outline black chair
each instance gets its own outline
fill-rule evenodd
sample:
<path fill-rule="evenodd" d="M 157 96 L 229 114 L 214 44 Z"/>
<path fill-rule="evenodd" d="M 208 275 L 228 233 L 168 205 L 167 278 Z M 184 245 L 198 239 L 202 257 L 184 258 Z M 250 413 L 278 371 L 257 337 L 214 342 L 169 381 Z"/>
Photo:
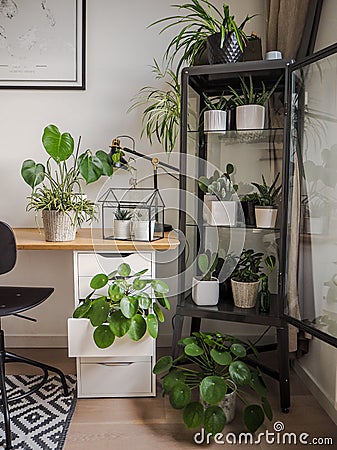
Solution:
<path fill-rule="evenodd" d="M 52 293 L 55 289 L 47 287 L 34 287 L 0 286 L 0 379 L 1 401 L 5 425 L 6 447 L 8 449 L 12 448 L 10 424 L 9 403 L 14 402 L 35 392 L 41 388 L 48 378 L 48 371 L 54 372 L 60 376 L 65 397 L 69 395 L 65 377 L 63 373 L 58 369 L 53 367 L 6 351 L 4 340 L 4 333 L 1 327 L 1 317 L 11 315 L 30 320 L 37 321 L 21 314 L 19 314 L 44 302 Z M 5 381 L 5 362 L 17 362 L 29 364 L 42 369 L 44 373 L 41 381 L 31 389 L 23 394 L 12 397 L 7 397 Z M 5 274 L 11 271 L 15 266 L 17 254 L 15 237 L 11 228 L 5 223 L 0 221 L 0 275 Z"/>

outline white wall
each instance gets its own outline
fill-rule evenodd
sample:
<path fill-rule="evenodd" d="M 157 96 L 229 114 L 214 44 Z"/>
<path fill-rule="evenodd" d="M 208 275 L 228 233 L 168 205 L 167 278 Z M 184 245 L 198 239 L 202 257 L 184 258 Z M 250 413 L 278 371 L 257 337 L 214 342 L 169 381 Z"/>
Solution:
<path fill-rule="evenodd" d="M 44 127 L 50 123 L 57 124 L 62 131 L 69 131 L 75 138 L 82 135 L 82 151 L 87 148 L 107 150 L 114 136 L 127 133 L 136 139 L 138 149 L 144 153 L 159 152 L 161 160 L 168 160 L 158 144 L 151 148 L 146 140 L 139 140 L 141 110 L 126 114 L 131 99 L 142 86 L 154 84 L 150 66 L 155 56 L 159 62 L 174 30 L 159 36 L 160 27 L 146 28 L 150 23 L 158 19 L 175 13 L 170 0 L 129 0 L 125 1 L 87 0 L 87 87 L 85 91 L 1 90 L 0 127 L 1 145 L 0 184 L 1 192 L 0 201 L 1 219 L 16 227 L 35 227 L 34 213 L 26 213 L 25 208 L 29 189 L 20 176 L 20 168 L 24 159 L 31 158 L 41 162 L 45 161 L 41 143 L 41 135 Z M 55 292 L 49 301 L 31 312 L 40 319 L 38 324 L 11 318 L 5 320 L 8 342 L 12 342 L 10 336 L 25 336 L 25 340 L 15 339 L 15 345 L 43 345 L 41 335 L 52 336 L 44 341 L 47 346 L 53 341 L 55 346 L 65 344 L 66 319 L 71 313 L 73 305 L 72 292 L 72 255 L 67 252 L 21 251 L 19 255 L 18 265 L 12 273 L 2 279 L 2 283 L 21 283 L 55 286 Z M 247 27 L 248 32 L 255 31 L 261 35 L 263 28 L 263 0 L 251 0 L 248 6 L 246 1 L 231 0 L 227 2 L 239 22 L 248 14 L 260 13 Z M 85 189 L 93 200 L 103 187 L 103 181 Z M 116 174 L 113 180 L 114 185 L 124 186 L 128 184 L 128 175 Z M 171 325 L 168 319 L 161 331 L 169 344 L 171 332 Z M 150 164 L 140 162 L 138 173 L 151 173 Z M 176 182 L 161 176 L 160 185 L 174 187 Z M 168 203 L 177 205 L 176 199 L 171 192 L 166 199 Z M 165 265 L 165 270 L 174 273 L 176 264 Z M 174 155 L 170 161 L 177 164 L 177 159 Z M 216 0 L 215 4 L 221 7 L 222 1 Z M 172 215 L 173 221 L 177 215 Z"/>

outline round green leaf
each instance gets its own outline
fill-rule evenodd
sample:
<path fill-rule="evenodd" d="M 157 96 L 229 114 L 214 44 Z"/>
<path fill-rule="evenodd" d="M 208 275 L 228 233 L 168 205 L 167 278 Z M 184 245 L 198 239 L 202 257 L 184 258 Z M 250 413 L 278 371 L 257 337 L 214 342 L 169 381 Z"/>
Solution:
<path fill-rule="evenodd" d="M 93 337 L 96 344 L 99 348 L 106 348 L 112 345 L 115 339 L 115 336 L 111 330 L 108 325 L 99 325 L 95 330 L 93 334 Z"/>
<path fill-rule="evenodd" d="M 133 340 L 136 341 L 140 340 L 144 335 L 146 331 L 146 323 L 144 319 L 141 315 L 137 314 L 133 317 L 132 316 L 130 328 L 128 332 L 129 337 Z"/>
<path fill-rule="evenodd" d="M 154 303 L 153 306 L 154 313 L 155 313 L 159 321 L 162 323 L 165 321 L 165 318 L 163 313 L 157 303 Z"/>
<path fill-rule="evenodd" d="M 142 292 L 134 296 L 138 299 L 139 305 L 139 307 L 146 310 L 149 309 L 152 303 L 152 300 L 149 295 L 145 292 Z"/>
<path fill-rule="evenodd" d="M 135 278 L 133 282 L 133 289 L 137 290 L 141 290 L 145 288 L 147 284 L 147 281 L 143 279 L 139 278 Z"/>
<path fill-rule="evenodd" d="M 93 326 L 98 326 L 106 322 L 109 312 L 110 308 L 109 304 L 106 299 L 106 297 L 100 297 L 92 301 L 91 306 L 91 307 L 87 313 L 87 315 L 89 318 Z"/>
<path fill-rule="evenodd" d="M 200 393 L 204 401 L 212 405 L 215 405 L 222 401 L 227 392 L 227 385 L 223 378 L 216 376 L 208 376 L 203 379 L 200 384 Z"/>
<path fill-rule="evenodd" d="M 153 369 L 153 373 L 157 375 L 158 374 L 168 371 L 172 366 L 173 362 L 173 360 L 171 356 L 166 356 L 162 357 L 158 360 Z"/>
<path fill-rule="evenodd" d="M 161 294 L 165 294 L 169 292 L 169 289 L 168 284 L 161 280 L 152 280 L 151 284 L 153 289 L 157 292 Z"/>
<path fill-rule="evenodd" d="M 42 138 L 42 142 L 47 153 L 58 163 L 66 160 L 73 154 L 74 146 L 74 141 L 70 133 L 63 133 L 62 135 L 56 125 L 48 125 L 44 130 Z"/>
<path fill-rule="evenodd" d="M 189 386 L 182 382 L 178 382 L 173 388 L 169 394 L 169 400 L 173 408 L 177 409 L 181 409 L 185 407 L 190 401 L 191 397 L 191 390 Z"/>
<path fill-rule="evenodd" d="M 234 355 L 238 357 L 243 358 L 246 356 L 246 350 L 243 345 L 239 344 L 232 344 L 230 347 L 230 349 Z"/>
<path fill-rule="evenodd" d="M 148 315 L 146 319 L 147 324 L 147 328 L 149 332 L 149 333 L 155 340 L 158 336 L 158 322 L 157 318 L 154 313 L 153 315 L 152 313 Z"/>
<path fill-rule="evenodd" d="M 185 345 L 185 346 L 189 344 L 196 343 L 196 341 L 197 341 L 195 337 L 190 336 L 188 337 L 187 337 L 181 340 L 180 342 Z"/>
<path fill-rule="evenodd" d="M 44 180 L 45 174 L 45 169 L 43 165 L 38 163 L 37 165 L 33 160 L 25 160 L 22 165 L 21 172 L 21 174 L 24 180 L 28 185 L 34 189 L 34 188 Z"/>
<path fill-rule="evenodd" d="M 230 353 L 226 351 L 219 351 L 213 348 L 212 350 L 211 348 L 210 354 L 213 359 L 216 363 L 220 365 L 227 366 L 232 362 L 232 357 Z"/>
<path fill-rule="evenodd" d="M 263 397 L 262 400 L 262 404 L 263 410 L 267 418 L 271 421 L 273 418 L 273 414 L 271 406 L 267 398 L 265 397 Z"/>
<path fill-rule="evenodd" d="M 124 294 L 124 293 L 117 284 L 111 284 L 108 289 L 108 294 L 110 299 L 114 302 L 118 302 L 123 298 Z"/>
<path fill-rule="evenodd" d="M 207 255 L 205 254 L 200 254 L 198 258 L 198 264 L 200 271 L 204 274 L 208 271 L 209 267 L 209 260 Z"/>
<path fill-rule="evenodd" d="M 251 377 L 250 386 L 258 393 L 260 397 L 266 397 L 267 393 L 267 388 L 261 375 L 256 371 L 251 371 Z"/>
<path fill-rule="evenodd" d="M 124 278 L 129 276 L 131 272 L 131 268 L 130 268 L 129 264 L 125 263 L 123 263 L 119 265 L 117 269 L 119 275 Z"/>
<path fill-rule="evenodd" d="M 91 307 L 92 301 L 89 299 L 82 303 L 74 310 L 73 314 L 73 318 L 80 318 L 87 317 L 87 313 L 88 313 Z"/>
<path fill-rule="evenodd" d="M 110 328 L 114 334 L 115 336 L 119 337 L 119 338 L 123 336 L 129 331 L 131 324 L 131 319 L 126 318 L 122 313 L 121 311 L 116 311 L 110 316 L 109 320 L 109 324 Z"/>
<path fill-rule="evenodd" d="M 263 424 L 264 420 L 264 414 L 262 408 L 258 405 L 248 405 L 245 409 L 243 415 L 243 420 L 249 432 L 253 433 Z"/>
<path fill-rule="evenodd" d="M 183 420 L 187 428 L 191 429 L 194 428 L 199 427 L 203 424 L 204 418 L 204 409 L 200 402 L 192 402 L 187 405 L 184 409 L 183 416 Z"/>
<path fill-rule="evenodd" d="M 90 287 L 93 289 L 99 289 L 105 286 L 108 282 L 108 277 L 106 274 L 100 273 L 102 274 L 97 274 L 91 279 L 90 283 Z"/>
<path fill-rule="evenodd" d="M 166 375 L 163 380 L 163 390 L 168 393 L 179 383 L 181 382 L 185 382 L 185 377 L 183 373 L 177 370 L 173 370 Z"/>
<path fill-rule="evenodd" d="M 136 297 L 123 297 L 121 301 L 120 300 L 120 305 L 121 311 L 126 318 L 130 318 L 134 317 L 137 313 L 138 309 L 138 301 Z"/>
<path fill-rule="evenodd" d="M 204 350 L 195 343 L 192 343 L 185 346 L 184 351 L 186 355 L 194 357 L 199 356 L 204 354 Z"/>
<path fill-rule="evenodd" d="M 226 422 L 226 417 L 224 411 L 218 406 L 210 406 L 205 410 L 204 415 L 204 428 L 206 433 L 211 433 L 213 436 L 217 433 L 221 433 L 225 426 Z"/>
<path fill-rule="evenodd" d="M 228 175 L 230 175 L 234 172 L 234 168 L 233 164 L 229 163 L 226 166 L 226 171 Z"/>
<path fill-rule="evenodd" d="M 244 362 L 240 361 L 235 361 L 230 364 L 229 369 L 229 373 L 233 381 L 238 385 L 246 385 L 250 383 L 251 379 L 251 373 L 249 367 Z"/>

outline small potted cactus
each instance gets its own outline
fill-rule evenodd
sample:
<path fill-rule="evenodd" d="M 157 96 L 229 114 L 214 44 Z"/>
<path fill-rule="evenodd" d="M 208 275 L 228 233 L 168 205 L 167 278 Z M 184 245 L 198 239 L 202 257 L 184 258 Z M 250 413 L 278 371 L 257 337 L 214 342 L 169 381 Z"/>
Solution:
<path fill-rule="evenodd" d="M 195 303 L 200 306 L 214 306 L 218 303 L 219 297 L 219 282 L 218 278 L 214 276 L 217 271 L 219 260 L 218 253 L 211 253 L 208 249 L 206 252 L 198 256 L 198 265 L 201 275 L 193 277 L 192 288 L 192 298 Z"/>
<path fill-rule="evenodd" d="M 131 235 L 131 224 L 132 214 L 129 210 L 125 209 L 121 209 L 120 206 L 116 209 L 114 216 L 113 224 L 114 234 L 115 239 L 130 239 Z"/>

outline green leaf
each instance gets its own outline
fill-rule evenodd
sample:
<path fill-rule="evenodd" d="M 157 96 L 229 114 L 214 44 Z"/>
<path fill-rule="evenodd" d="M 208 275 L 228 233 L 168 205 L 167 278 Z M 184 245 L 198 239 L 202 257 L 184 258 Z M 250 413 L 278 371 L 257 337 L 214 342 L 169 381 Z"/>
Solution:
<path fill-rule="evenodd" d="M 148 330 L 150 335 L 155 339 L 158 337 L 158 321 L 156 315 L 151 313 L 151 314 L 148 315 L 146 319 L 147 325 Z"/>
<path fill-rule="evenodd" d="M 204 354 L 204 350 L 195 343 L 191 343 L 191 344 L 186 345 L 184 349 L 185 354 L 192 357 L 199 356 Z"/>
<path fill-rule="evenodd" d="M 42 138 L 42 142 L 48 154 L 58 163 L 66 160 L 73 154 L 74 146 L 74 141 L 70 133 L 65 133 L 61 134 L 57 126 L 51 124 L 45 127 Z"/>
<path fill-rule="evenodd" d="M 201 381 L 200 386 L 200 393 L 204 401 L 212 405 L 215 405 L 222 401 L 227 392 L 227 385 L 224 379 L 218 376 L 207 376 Z"/>
<path fill-rule="evenodd" d="M 160 305 L 168 310 L 170 310 L 171 306 L 168 300 L 164 294 L 160 294 L 156 292 L 155 291 L 155 295 L 157 300 Z"/>
<path fill-rule="evenodd" d="M 149 295 L 145 292 L 141 292 L 141 293 L 135 295 L 135 296 L 138 300 L 139 304 L 139 307 L 145 310 L 148 310 L 150 307 L 152 303 L 152 300 Z"/>
<path fill-rule="evenodd" d="M 130 328 L 128 332 L 129 337 L 133 340 L 136 341 L 140 340 L 144 335 L 146 331 L 146 323 L 144 319 L 141 315 L 137 314 L 131 319 L 131 323 Z"/>
<path fill-rule="evenodd" d="M 129 276 L 131 272 L 131 268 L 130 268 L 129 264 L 125 263 L 123 263 L 119 265 L 117 269 L 118 273 L 121 277 L 125 278 Z"/>
<path fill-rule="evenodd" d="M 251 380 L 251 373 L 249 368 L 244 362 L 240 361 L 235 361 L 230 364 L 229 369 L 229 373 L 232 379 L 236 384 L 240 386 L 249 384 Z"/>
<path fill-rule="evenodd" d="M 175 409 L 181 409 L 185 407 L 190 401 L 191 397 L 191 390 L 189 386 L 182 382 L 178 382 L 173 388 L 169 394 L 169 399 L 171 406 Z"/>
<path fill-rule="evenodd" d="M 207 255 L 205 254 L 200 254 L 198 258 L 198 264 L 199 268 L 202 273 L 203 274 L 207 273 L 209 266 L 209 259 Z"/>
<path fill-rule="evenodd" d="M 271 421 L 273 418 L 273 414 L 270 403 L 266 397 L 263 397 L 262 400 L 262 404 L 263 410 L 267 418 Z"/>
<path fill-rule="evenodd" d="M 260 397 L 266 397 L 267 393 L 267 388 L 265 384 L 261 375 L 259 375 L 259 373 L 255 371 L 252 371 L 251 374 L 251 378 L 250 385 L 254 391 L 258 393 Z"/>
<path fill-rule="evenodd" d="M 163 356 L 157 361 L 153 369 L 153 373 L 157 375 L 164 372 L 168 371 L 172 366 L 173 362 L 173 360 L 171 356 Z"/>
<path fill-rule="evenodd" d="M 195 337 L 190 336 L 188 337 L 187 337 L 181 340 L 180 342 L 185 345 L 196 343 L 197 341 Z"/>
<path fill-rule="evenodd" d="M 152 280 L 151 282 L 152 288 L 153 288 L 155 292 L 157 292 L 161 294 L 165 294 L 169 292 L 169 289 L 168 284 L 161 280 Z"/>
<path fill-rule="evenodd" d="M 240 344 L 236 344 L 236 343 L 231 345 L 230 349 L 234 355 L 238 357 L 243 358 L 246 356 L 246 350 L 244 346 Z"/>
<path fill-rule="evenodd" d="M 138 300 L 136 297 L 123 297 L 120 302 L 120 305 L 121 311 L 126 318 L 130 318 L 134 317 L 137 313 L 139 305 Z"/>
<path fill-rule="evenodd" d="M 94 326 L 98 326 L 106 322 L 109 312 L 110 308 L 109 304 L 106 300 L 106 297 L 99 297 L 99 298 L 92 301 L 92 303 L 88 316 L 90 319 L 92 325 Z"/>
<path fill-rule="evenodd" d="M 181 382 L 185 382 L 185 377 L 183 373 L 177 370 L 173 370 L 166 375 L 163 380 L 163 391 L 169 393 L 176 385 L 177 384 Z"/>
<path fill-rule="evenodd" d="M 100 160 L 102 168 L 102 174 L 109 177 L 113 174 L 113 166 L 112 161 L 110 157 L 106 152 L 102 150 L 98 150 L 95 154 L 96 157 Z"/>
<path fill-rule="evenodd" d="M 79 156 L 78 161 L 78 166 L 81 174 L 85 180 L 87 184 L 97 181 L 103 173 L 103 167 L 100 159 L 95 156 L 92 156 L 88 151 Z"/>
<path fill-rule="evenodd" d="M 157 315 L 158 320 L 162 323 L 165 321 L 165 318 L 163 313 L 157 303 L 154 303 L 153 306 L 154 313 Z"/>
<path fill-rule="evenodd" d="M 133 280 L 133 289 L 137 290 L 141 290 L 145 288 L 147 284 L 147 281 L 143 279 L 137 278 Z"/>
<path fill-rule="evenodd" d="M 25 160 L 22 165 L 21 172 L 21 174 L 25 182 L 33 189 L 44 180 L 45 174 L 45 167 L 41 164 L 40 163 L 36 164 L 33 160 Z"/>
<path fill-rule="evenodd" d="M 112 345 L 115 339 L 115 336 L 111 330 L 108 325 L 100 325 L 100 326 L 96 328 L 93 334 L 93 337 L 95 342 L 98 347 L 103 349 L 108 347 Z"/>
<path fill-rule="evenodd" d="M 224 411 L 218 406 L 210 406 L 205 410 L 204 415 L 204 424 L 205 432 L 214 435 L 217 433 L 221 433 L 225 426 L 226 422 L 226 417 Z"/>
<path fill-rule="evenodd" d="M 109 320 L 109 324 L 110 328 L 114 334 L 115 336 L 119 337 L 119 338 L 123 336 L 129 331 L 131 324 L 131 319 L 126 318 L 122 313 L 121 311 L 116 311 L 110 316 Z"/>
<path fill-rule="evenodd" d="M 227 366 L 232 362 L 232 357 L 230 353 L 226 351 L 219 351 L 213 348 L 212 350 L 211 348 L 210 354 L 213 359 L 216 363 L 220 365 Z"/>
<path fill-rule="evenodd" d="M 117 284 L 111 284 L 108 289 L 108 294 L 110 299 L 114 302 L 118 302 L 123 298 L 124 294 L 124 293 Z"/>
<path fill-rule="evenodd" d="M 183 420 L 187 428 L 191 429 L 194 428 L 199 427 L 203 424 L 204 418 L 204 409 L 200 402 L 192 402 L 187 405 L 184 409 L 183 416 Z"/>
<path fill-rule="evenodd" d="M 249 432 L 253 433 L 263 424 L 264 420 L 264 414 L 262 408 L 258 405 L 248 405 L 245 409 L 243 415 L 243 420 Z"/>
<path fill-rule="evenodd" d="M 102 274 L 97 274 L 91 279 L 90 283 L 90 287 L 93 289 L 100 289 L 104 287 L 108 282 L 108 277 L 106 274 L 100 273 Z"/>
<path fill-rule="evenodd" d="M 143 275 L 147 272 L 148 272 L 148 269 L 144 269 L 134 274 L 134 277 L 139 277 Z"/>
<path fill-rule="evenodd" d="M 74 311 L 73 314 L 73 318 L 80 318 L 87 317 L 87 313 L 88 313 L 91 307 L 92 301 L 89 299 L 79 305 Z"/>

